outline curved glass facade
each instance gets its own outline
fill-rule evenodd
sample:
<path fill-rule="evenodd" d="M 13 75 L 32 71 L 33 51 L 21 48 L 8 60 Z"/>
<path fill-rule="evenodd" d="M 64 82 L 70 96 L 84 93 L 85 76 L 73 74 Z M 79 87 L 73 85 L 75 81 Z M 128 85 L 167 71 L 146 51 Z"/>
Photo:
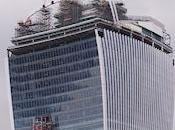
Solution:
<path fill-rule="evenodd" d="M 32 130 L 32 126 L 33 120 L 36 116 L 42 116 L 40 115 L 50 114 L 54 123 L 55 130 L 102 130 L 103 124 L 103 118 L 102 95 L 99 63 L 97 47 L 96 40 L 93 36 L 92 38 L 84 39 L 78 41 L 72 42 L 66 42 L 62 45 L 53 48 L 49 48 L 31 53 L 27 54 L 19 55 L 14 55 L 9 59 L 10 67 L 11 87 L 13 107 L 15 124 L 15 130 Z"/>
<path fill-rule="evenodd" d="M 98 29 L 96 32 L 100 64 L 101 72 L 103 100 L 104 120 L 104 130 L 172 130 L 173 126 L 173 106 L 174 102 L 173 95 L 173 73 L 172 54 L 167 54 L 162 51 L 155 48 L 154 47 L 136 39 L 131 36 L 124 35 L 124 34 L 113 31 L 103 29 L 103 35 L 99 34 Z"/>
<path fill-rule="evenodd" d="M 23 47 L 24 54 L 20 53 L 12 54 L 9 58 L 9 63 L 12 99 L 15 125 L 15 130 L 32 130 L 33 118 L 47 114 L 51 115 L 54 125 L 55 130 L 172 130 L 173 122 L 173 106 L 174 102 L 173 95 L 173 71 L 172 54 L 157 48 L 153 44 L 149 44 L 132 36 L 117 31 L 106 29 L 94 29 L 89 32 L 84 32 L 78 37 L 66 37 L 64 42 L 58 40 L 50 41 L 46 44 L 42 43 L 36 45 L 36 47 L 40 46 L 40 49 L 33 47 L 33 52 L 27 53 Z M 21 52 L 21 47 L 17 48 L 17 52 Z"/>

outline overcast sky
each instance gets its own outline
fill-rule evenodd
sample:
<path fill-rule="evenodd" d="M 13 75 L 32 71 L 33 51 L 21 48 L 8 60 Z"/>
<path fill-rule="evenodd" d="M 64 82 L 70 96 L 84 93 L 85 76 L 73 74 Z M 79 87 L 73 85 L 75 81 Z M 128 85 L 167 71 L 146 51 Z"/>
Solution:
<path fill-rule="evenodd" d="M 8 78 L 8 72 L 6 60 L 6 48 L 11 45 L 10 44 L 10 40 L 12 36 L 13 38 L 14 32 L 15 31 L 13 31 L 15 27 L 17 22 L 24 19 L 30 14 L 34 11 L 40 8 L 45 0 L 0 0 L 0 130 L 10 130 L 9 103 L 10 105 L 8 96 L 9 88 L 8 81 L 7 76 Z M 175 0 L 124 0 L 125 4 L 128 9 L 128 14 L 133 15 L 144 15 L 151 16 L 157 19 L 163 23 L 166 27 L 167 31 L 171 34 L 173 41 L 175 41 L 175 9 Z"/>

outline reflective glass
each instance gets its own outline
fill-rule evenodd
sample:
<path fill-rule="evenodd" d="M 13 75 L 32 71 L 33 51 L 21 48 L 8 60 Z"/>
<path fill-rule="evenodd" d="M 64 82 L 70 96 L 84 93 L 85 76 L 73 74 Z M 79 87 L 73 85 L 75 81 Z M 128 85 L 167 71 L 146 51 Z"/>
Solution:
<path fill-rule="evenodd" d="M 9 59 L 10 63 L 10 71 L 11 85 L 13 108 L 14 113 L 15 125 L 16 130 L 23 130 L 29 129 L 31 130 L 34 117 L 49 114 L 51 115 L 56 128 L 56 129 L 61 130 L 102 130 L 103 125 L 103 121 L 102 119 L 103 115 L 102 102 L 102 95 L 100 75 L 99 61 L 96 40 L 95 38 L 91 38 L 87 39 L 83 39 L 79 41 L 66 43 L 60 46 L 44 50 L 22 55 L 14 55 Z"/>

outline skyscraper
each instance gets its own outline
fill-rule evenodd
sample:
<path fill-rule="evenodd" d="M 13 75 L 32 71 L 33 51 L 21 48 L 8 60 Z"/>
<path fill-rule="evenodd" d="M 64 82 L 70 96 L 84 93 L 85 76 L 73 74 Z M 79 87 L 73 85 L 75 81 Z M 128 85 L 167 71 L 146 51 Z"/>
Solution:
<path fill-rule="evenodd" d="M 54 14 L 55 21 L 53 25 L 50 7 L 45 6 L 39 11 L 40 15 L 38 19 L 32 20 L 33 16 L 28 18 L 26 22 L 20 22 L 18 28 L 16 28 L 16 36 L 12 40 L 14 46 L 8 48 L 9 56 L 9 64 L 11 87 L 12 102 L 14 117 L 15 130 L 71 130 L 168 130 L 172 130 L 173 124 L 173 106 L 174 99 L 173 94 L 173 68 L 172 49 L 168 41 L 170 39 L 163 25 L 158 21 L 150 17 L 140 16 L 126 16 L 127 11 L 122 2 L 102 1 L 95 0 L 91 3 L 87 5 L 82 5 L 76 1 L 61 0 L 60 6 L 60 11 Z M 51 6 L 56 4 L 52 2 Z"/>

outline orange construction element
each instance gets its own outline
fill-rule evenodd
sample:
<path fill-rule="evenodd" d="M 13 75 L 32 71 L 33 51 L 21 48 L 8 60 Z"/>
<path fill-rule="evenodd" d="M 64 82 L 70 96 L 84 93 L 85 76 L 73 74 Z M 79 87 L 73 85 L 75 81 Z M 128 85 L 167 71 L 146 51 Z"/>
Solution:
<path fill-rule="evenodd" d="M 43 115 L 45 116 L 40 116 L 35 118 L 33 122 L 33 126 L 32 130 L 53 130 L 53 123 L 50 115 Z"/>

